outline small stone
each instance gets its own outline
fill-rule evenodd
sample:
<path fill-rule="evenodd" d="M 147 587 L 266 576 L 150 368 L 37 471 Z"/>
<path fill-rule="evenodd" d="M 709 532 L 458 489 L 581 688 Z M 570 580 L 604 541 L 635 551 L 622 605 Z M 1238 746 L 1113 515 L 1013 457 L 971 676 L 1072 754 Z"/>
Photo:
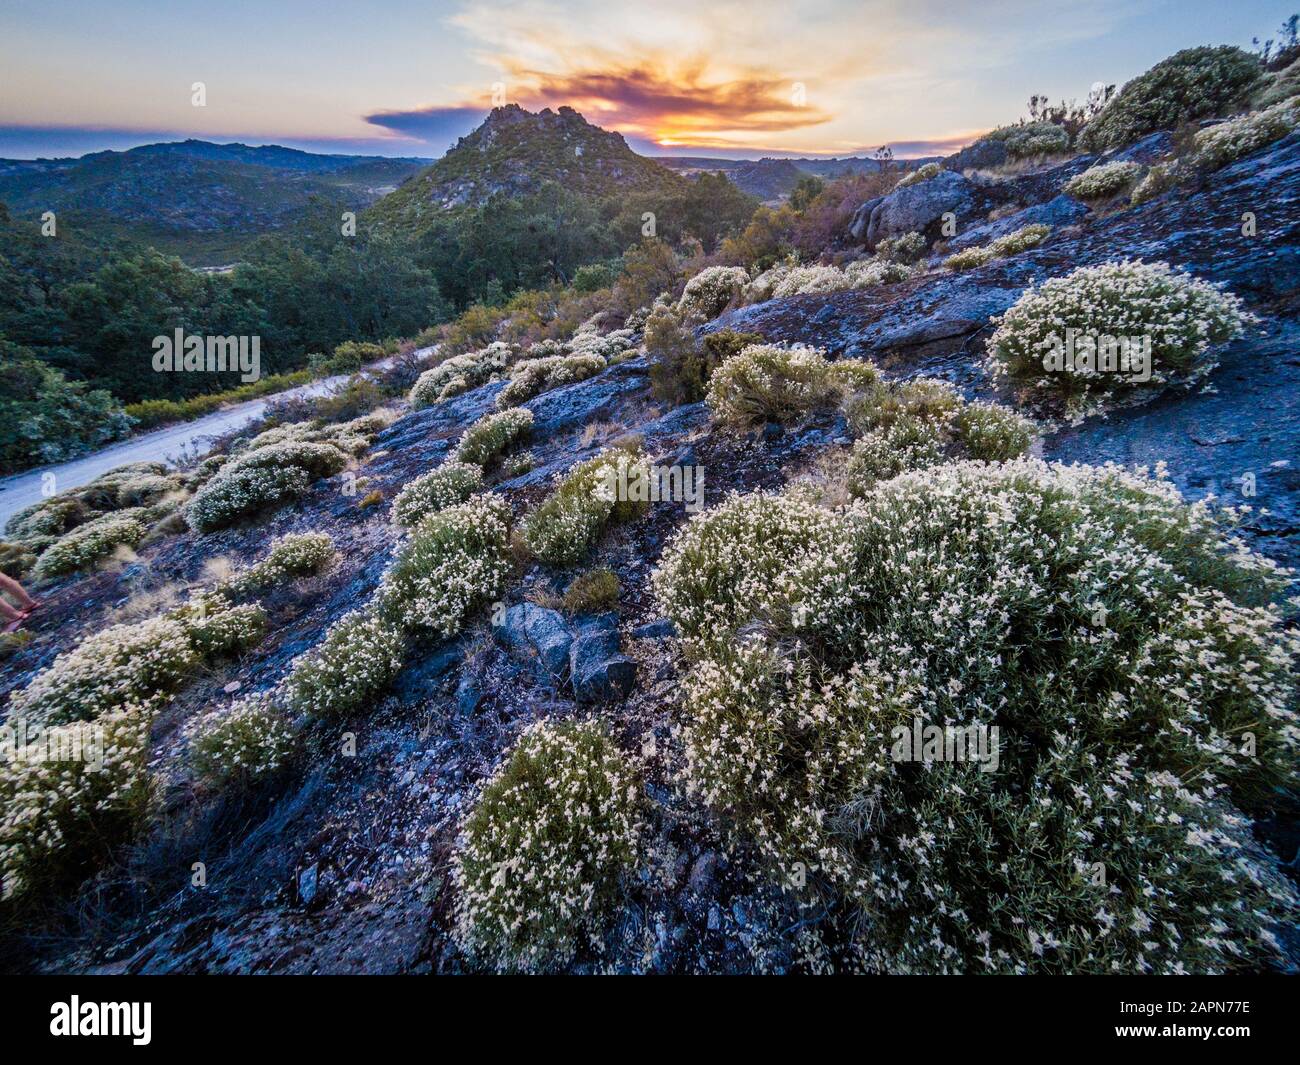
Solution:
<path fill-rule="evenodd" d="M 223 687 L 223 691 L 227 694 L 232 694 L 238 691 L 242 688 L 242 683 L 236 680 L 228 683 Z"/>
<path fill-rule="evenodd" d="M 314 863 L 299 875 L 298 882 L 298 893 L 300 901 L 309 907 L 318 894 L 318 865 Z"/>

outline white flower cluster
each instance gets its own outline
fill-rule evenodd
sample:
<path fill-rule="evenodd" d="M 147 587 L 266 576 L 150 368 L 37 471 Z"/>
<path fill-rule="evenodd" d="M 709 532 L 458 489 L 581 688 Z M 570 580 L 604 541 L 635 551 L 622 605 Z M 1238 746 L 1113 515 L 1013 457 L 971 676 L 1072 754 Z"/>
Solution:
<path fill-rule="evenodd" d="M 501 411 L 484 415 L 467 429 L 450 455 L 450 461 L 461 463 L 473 463 L 485 468 L 489 467 L 495 459 L 524 438 L 531 432 L 534 420 L 533 412 L 525 408 L 509 408 Z"/>
<path fill-rule="evenodd" d="M 1045 121 L 1024 123 L 998 128 L 988 135 L 989 139 L 1000 141 L 1005 144 L 1009 155 L 1014 159 L 1018 159 L 1064 152 L 1069 148 L 1070 137 L 1068 131 L 1062 126 Z"/>
<path fill-rule="evenodd" d="M 294 660 L 277 693 L 290 711 L 315 717 L 343 717 L 360 709 L 387 686 L 404 664 L 405 639 L 400 627 L 363 608 L 347 614 L 330 627 L 321 643 Z"/>
<path fill-rule="evenodd" d="M 1050 234 L 1050 227 L 1042 224 L 1029 224 L 996 239 L 987 245 L 967 248 L 955 253 L 944 260 L 943 267 L 954 270 L 962 270 L 980 266 L 995 259 L 1008 257 L 1037 246 Z"/>
<path fill-rule="evenodd" d="M 407 483 L 393 500 L 391 514 L 394 524 L 412 526 L 430 514 L 464 502 L 483 487 L 483 469 L 475 463 L 447 462 L 442 466 Z"/>
<path fill-rule="evenodd" d="M 1263 109 L 1200 130 L 1195 134 L 1191 157 L 1194 165 L 1206 169 L 1218 169 L 1263 147 L 1287 135 L 1300 126 L 1300 94 Z"/>
<path fill-rule="evenodd" d="M 524 732 L 477 799 L 462 824 L 453 861 L 453 873 L 459 893 L 455 933 L 460 946 L 479 963 L 501 970 L 538 971 L 566 964 L 584 945 L 599 951 L 602 933 L 615 913 L 625 882 L 637 866 L 641 833 L 641 787 L 633 767 L 597 723 L 537 723 Z"/>
<path fill-rule="evenodd" d="M 678 303 L 679 309 L 688 314 L 696 314 L 705 320 L 710 320 L 722 312 L 749 282 L 748 271 L 742 267 L 710 266 L 694 275 L 686 284 Z"/>
<path fill-rule="evenodd" d="M 255 604 L 235 604 L 220 590 L 196 593 L 183 605 L 164 616 L 168 619 L 180 622 L 184 626 L 186 636 L 200 658 L 206 660 L 235 654 L 258 643 L 265 633 L 266 617 L 264 610 Z"/>
<path fill-rule="evenodd" d="M 458 632 L 473 609 L 498 597 L 509 573 L 509 507 L 497 496 L 479 495 L 462 504 L 436 512 L 415 526 L 398 548 L 393 560 L 385 573 L 377 596 L 382 617 L 409 629 L 429 630 L 447 637 Z"/>
<path fill-rule="evenodd" d="M 943 171 L 942 165 L 935 162 L 930 162 L 910 171 L 899 180 L 895 186 L 895 190 L 922 183 L 940 175 Z"/>
<path fill-rule="evenodd" d="M 142 520 L 143 512 L 139 507 L 130 510 L 105 514 L 77 527 L 48 546 L 39 556 L 33 570 L 36 579 L 46 579 L 88 568 L 123 548 L 133 548 L 144 538 L 147 528 Z"/>
<path fill-rule="evenodd" d="M 1142 175 L 1143 167 L 1136 162 L 1116 160 L 1111 162 L 1096 165 L 1076 175 L 1065 184 L 1064 192 L 1084 201 L 1105 199 L 1116 195 L 1137 182 Z"/>
<path fill-rule="evenodd" d="M 305 494 L 311 486 L 311 476 L 299 467 L 273 468 L 258 467 L 235 470 L 223 469 L 197 491 L 185 508 L 185 518 L 190 527 L 201 533 L 211 532 L 224 527 L 241 518 Z"/>
<path fill-rule="evenodd" d="M 285 535 L 273 541 L 265 558 L 247 569 L 223 582 L 219 589 L 222 593 L 235 597 L 246 596 L 300 577 L 316 574 L 327 568 L 333 561 L 336 555 L 333 539 L 327 533 L 294 533 Z"/>
<path fill-rule="evenodd" d="M 783 261 L 756 276 L 744 289 L 744 298 L 747 303 L 761 302 L 773 298 L 787 298 L 798 295 L 835 292 L 863 288 L 905 280 L 912 276 L 913 268 L 884 258 L 873 258 L 850 263 L 843 269 L 830 265 L 810 265 L 802 266 L 790 261 Z"/>
<path fill-rule="evenodd" d="M 269 692 L 261 692 L 239 698 L 225 706 L 213 708 L 190 722 L 186 729 L 192 768 L 198 778 L 214 787 L 247 784 L 276 771 L 287 762 L 294 748 L 294 737 L 291 728 Z"/>
<path fill-rule="evenodd" d="M 524 521 L 523 541 L 534 556 L 548 564 L 566 565 L 582 561 L 591 553 L 608 525 L 629 520 L 645 512 L 648 503 L 618 498 L 618 487 L 649 477 L 649 470 L 641 453 L 616 448 L 606 450 L 570 470 L 551 493 Z"/>
<path fill-rule="evenodd" d="M 598 332 L 594 326 L 585 324 L 574 333 L 566 346 L 568 355 L 575 357 L 598 357 L 611 362 L 632 348 L 632 330 L 625 328 L 602 334 Z"/>
<path fill-rule="evenodd" d="M 452 357 L 420 375 L 409 394 L 409 401 L 413 409 L 420 409 L 463 393 L 490 381 L 503 371 L 514 357 L 514 349 L 507 343 L 497 341 L 484 348 Z"/>
<path fill-rule="evenodd" d="M 523 360 L 511 368 L 510 380 L 495 400 L 498 410 L 504 410 L 552 389 L 590 378 L 606 368 L 607 360 L 601 355 L 561 355 L 535 359 Z"/>
<path fill-rule="evenodd" d="M 1130 387 L 1132 374 L 1089 371 L 1081 368 L 1052 373 L 1044 369 L 1044 358 L 1067 339 L 1067 330 L 1089 337 L 1127 338 L 1133 343 L 1149 340 L 1151 356 L 1150 383 L 1194 382 L 1207 374 L 1218 364 L 1210 349 L 1241 334 L 1250 318 L 1239 298 L 1162 262 L 1124 260 L 1080 269 L 1028 289 L 1008 311 L 993 320 L 998 327 L 988 342 L 989 367 L 994 376 L 1024 381 L 1036 389 L 1063 394 L 1068 403 L 1089 393 Z"/>
<path fill-rule="evenodd" d="M 1295 777 L 1298 728 L 1294 674 L 1300 643 L 1268 601 L 1284 594 L 1290 574 L 1231 540 L 1210 505 L 1186 505 L 1168 482 L 1107 467 L 1067 467 L 1023 459 L 997 466 L 963 461 L 903 475 L 880 485 L 845 512 L 807 508 L 774 497 L 739 497 L 692 520 L 668 548 L 653 582 L 664 613 L 675 621 L 694 663 L 684 700 L 687 787 L 736 826 L 792 893 L 817 883 L 857 911 L 855 945 L 869 966 L 888 971 L 1215 972 L 1251 967 L 1270 951 L 1270 925 L 1296 903 L 1295 893 L 1252 842 L 1246 809 Z M 958 728 L 997 726 L 1000 758 L 994 772 L 960 761 L 895 760 L 894 744 L 918 719 Z"/>
<path fill-rule="evenodd" d="M 81 723 L 63 725 L 51 730 L 40 742 L 21 748 L 0 745 L 0 899 L 11 900 L 57 878 L 68 867 L 74 868 L 103 854 L 108 847 L 131 836 L 148 814 L 153 785 L 148 768 L 149 709 L 127 703 L 95 720 L 92 733 Z M 49 758 L 49 751 L 93 750 L 94 758 Z"/>

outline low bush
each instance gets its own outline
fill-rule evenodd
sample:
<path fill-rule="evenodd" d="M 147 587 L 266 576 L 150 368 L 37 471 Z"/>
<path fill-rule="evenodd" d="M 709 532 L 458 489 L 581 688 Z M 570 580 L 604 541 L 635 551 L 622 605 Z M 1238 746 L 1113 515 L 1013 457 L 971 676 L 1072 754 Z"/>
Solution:
<path fill-rule="evenodd" d="M 446 637 L 457 633 L 474 610 L 499 596 L 511 569 L 509 550 L 509 510 L 504 501 L 493 495 L 479 495 L 462 504 L 431 514 L 413 528 L 398 549 L 381 582 L 377 601 L 384 620 L 417 631 L 427 630 Z"/>
<path fill-rule="evenodd" d="M 614 917 L 627 881 L 636 869 L 642 832 L 640 782 L 628 761 L 598 724 L 539 722 L 525 731 L 493 776 L 489 779 L 462 824 L 453 861 L 454 877 L 458 892 L 456 934 L 460 947 L 481 964 L 504 970 L 539 971 L 566 964 L 584 946 L 598 946 L 601 933 Z"/>
<path fill-rule="evenodd" d="M 487 469 L 505 452 L 527 438 L 531 431 L 534 420 L 532 412 L 525 408 L 510 408 L 505 410 L 488 414 L 479 419 L 468 428 L 451 454 L 449 460 L 459 463 L 473 463 Z"/>
<path fill-rule="evenodd" d="M 1245 103 L 1264 76 L 1258 60 L 1239 48 L 1228 46 L 1205 46 L 1181 50 L 1125 84 L 1080 134 L 1081 144 L 1090 151 L 1106 151 L 1126 146 L 1146 134 L 1161 130 L 1171 130 L 1196 119 L 1229 114 Z"/>
<path fill-rule="evenodd" d="M 985 245 L 964 249 L 946 258 L 943 264 L 946 268 L 959 271 L 980 266 L 999 258 L 1008 257 L 1037 246 L 1050 234 L 1050 227 L 1042 224 L 1030 224 L 1004 235 Z"/>
<path fill-rule="evenodd" d="M 329 628 L 320 644 L 295 659 L 276 693 L 290 712 L 317 718 L 343 718 L 367 706 L 387 687 L 404 664 L 405 640 L 401 626 L 365 610 L 358 609 L 346 614 Z"/>
<path fill-rule="evenodd" d="M 538 559 L 551 565 L 568 565 L 580 562 L 588 557 L 609 525 L 635 519 L 648 509 L 648 502 L 625 498 L 621 488 L 641 477 L 648 478 L 649 472 L 640 453 L 615 448 L 605 451 L 571 469 L 546 498 L 524 521 L 522 535 L 528 550 Z"/>
<path fill-rule="evenodd" d="M 1135 187 L 1130 195 L 1130 203 L 1135 206 L 1151 200 L 1175 187 L 1179 179 L 1179 169 L 1175 163 L 1157 163 L 1150 167 Z"/>
<path fill-rule="evenodd" d="M 236 654 L 253 646 L 261 640 L 265 632 L 266 616 L 261 607 L 251 604 L 235 604 L 218 590 L 194 595 L 182 606 L 164 616 L 182 624 L 187 638 L 200 659 L 205 660 Z"/>
<path fill-rule="evenodd" d="M 1291 133 L 1300 126 L 1300 95 L 1278 103 L 1264 110 L 1253 112 L 1198 131 L 1194 136 L 1190 161 L 1192 165 L 1204 170 L 1215 170 L 1246 156 Z"/>
<path fill-rule="evenodd" d="M 294 746 L 294 736 L 289 724 L 269 693 L 263 692 L 242 697 L 205 713 L 189 724 L 186 730 L 191 768 L 197 778 L 211 787 L 235 787 L 246 786 L 279 770 L 290 759 Z"/>
<path fill-rule="evenodd" d="M 562 355 L 521 361 L 512 367 L 510 380 L 497 396 L 495 402 L 498 410 L 504 410 L 552 389 L 587 379 L 603 371 L 608 364 L 604 357 L 597 355 Z"/>
<path fill-rule="evenodd" d="M 748 271 L 741 267 L 714 266 L 706 268 L 695 275 L 686 283 L 678 305 L 685 313 L 697 315 L 706 321 L 716 317 L 737 297 L 749 281 Z"/>
<path fill-rule="evenodd" d="M 843 513 L 768 497 L 737 497 L 692 519 L 668 548 L 654 582 L 661 607 L 687 638 L 693 658 L 685 695 L 685 783 L 760 855 L 772 877 L 812 912 L 843 910 L 841 957 L 884 972 L 1217 972 L 1256 968 L 1277 951 L 1272 926 L 1297 904 L 1295 893 L 1252 839 L 1246 811 L 1270 802 L 1295 774 L 1294 666 L 1300 641 L 1284 629 L 1278 606 L 1290 575 L 1231 539 L 1229 526 L 1205 504 L 1185 505 L 1169 483 L 1111 468 L 1052 466 L 1024 459 L 1000 465 L 957 463 L 893 478 Z M 912 737 L 927 724 L 939 728 L 938 746 L 912 746 Z"/>
<path fill-rule="evenodd" d="M 568 585 L 562 598 L 562 610 L 571 615 L 595 614 L 617 609 L 621 589 L 617 574 L 606 568 L 598 568 L 581 574 Z"/>
<path fill-rule="evenodd" d="M 900 179 L 895 186 L 896 190 L 912 186 L 926 181 L 936 177 L 943 172 L 942 166 L 934 162 L 930 162 L 910 171 Z"/>
<path fill-rule="evenodd" d="M 393 500 L 391 512 L 393 522 L 398 525 L 413 526 L 430 514 L 464 502 L 483 487 L 483 468 L 475 463 L 449 462 L 442 466 L 406 484 Z"/>
<path fill-rule="evenodd" d="M 419 376 L 408 397 L 412 409 L 419 409 L 453 397 L 486 383 L 505 370 L 515 352 L 507 343 L 495 342 L 486 347 L 449 358 Z"/>
<path fill-rule="evenodd" d="M 1076 175 L 1065 184 L 1064 192 L 1081 200 L 1090 201 L 1106 199 L 1117 195 L 1134 185 L 1142 175 L 1142 166 L 1135 162 L 1119 160 L 1096 165 Z"/>
<path fill-rule="evenodd" d="M 306 470 L 296 467 L 277 468 L 248 467 L 238 470 L 224 469 L 197 491 L 184 510 L 187 523 L 198 533 L 207 533 L 226 527 L 241 518 L 245 518 L 303 495 L 310 489 L 311 479 Z"/>
<path fill-rule="evenodd" d="M 290 580 L 320 573 L 332 563 L 336 555 L 332 538 L 326 533 L 299 533 L 285 535 L 273 541 L 267 555 L 261 561 L 222 583 L 220 590 L 231 597 L 247 596 L 278 585 Z"/>
<path fill-rule="evenodd" d="M 1195 381 L 1205 376 L 1217 363 L 1212 348 L 1241 334 L 1249 317 L 1238 298 L 1167 264 L 1128 260 L 1077 269 L 1065 277 L 1051 279 L 1027 290 L 1007 312 L 994 320 L 997 327 L 988 344 L 991 372 L 1063 400 L 1073 410 L 1089 397 L 1139 386 Z M 1119 365 L 1103 372 L 1079 355 L 1094 348 L 1118 351 L 1125 345 L 1129 352 L 1129 368 Z M 1145 380 L 1138 356 L 1149 344 L 1150 380 Z M 1077 357 L 1067 358 L 1067 339 L 1073 339 Z"/>
<path fill-rule="evenodd" d="M 875 253 L 879 260 L 907 265 L 916 263 L 925 256 L 929 246 L 921 232 L 912 231 L 904 234 L 883 238 L 876 246 Z"/>
<path fill-rule="evenodd" d="M 997 128 L 987 138 L 1002 142 L 1005 146 L 1009 157 L 1013 160 L 1019 160 L 1067 152 L 1070 145 L 1070 133 L 1062 126 L 1051 122 L 1035 121 Z"/>
<path fill-rule="evenodd" d="M 137 546 L 145 536 L 147 529 L 142 512 L 134 508 L 128 512 L 106 514 L 79 526 L 60 538 L 41 553 L 33 569 L 33 576 L 39 580 L 49 579 L 89 568 L 117 552 Z"/>
<path fill-rule="evenodd" d="M 713 417 L 720 422 L 740 426 L 769 422 L 792 422 L 815 410 L 838 402 L 848 389 L 866 387 L 878 374 L 867 364 L 850 361 L 830 363 L 819 349 L 755 344 L 726 359 L 710 378 L 706 400 Z"/>

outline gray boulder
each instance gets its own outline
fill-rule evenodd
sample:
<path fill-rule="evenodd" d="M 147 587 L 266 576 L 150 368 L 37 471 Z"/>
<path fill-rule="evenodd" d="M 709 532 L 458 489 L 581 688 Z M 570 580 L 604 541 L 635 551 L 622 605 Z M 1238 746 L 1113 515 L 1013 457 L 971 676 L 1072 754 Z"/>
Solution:
<path fill-rule="evenodd" d="M 950 211 L 960 223 L 976 216 L 984 199 L 972 182 L 952 171 L 944 171 L 934 177 L 893 191 L 883 198 L 872 210 L 866 233 L 866 245 L 872 250 L 881 240 L 915 231 L 921 232 L 932 239 L 936 236 L 942 216 Z"/>
<path fill-rule="evenodd" d="M 949 243 L 950 249 L 954 251 L 975 245 L 981 245 L 1031 224 L 1046 224 L 1055 229 L 1078 222 L 1088 214 L 1088 207 L 1069 196 L 1062 194 L 1042 204 L 1037 204 L 993 222 L 976 226 L 954 237 Z"/>
<path fill-rule="evenodd" d="M 570 648 L 570 668 L 575 696 L 581 702 L 604 702 L 625 698 L 634 687 L 637 669 L 636 663 L 620 653 L 620 638 L 617 630 L 598 625 L 582 629 Z"/>
<path fill-rule="evenodd" d="M 547 672 L 556 677 L 562 677 L 568 668 L 573 637 L 561 614 L 557 611 L 541 607 L 531 603 L 523 603 L 508 608 L 494 624 L 494 631 L 512 650 L 524 654 L 534 654 Z"/>
<path fill-rule="evenodd" d="M 941 165 L 948 170 L 959 173 L 968 169 L 987 169 L 1003 165 L 1008 159 L 1007 147 L 1003 141 L 986 138 L 975 142 L 943 160 Z"/>

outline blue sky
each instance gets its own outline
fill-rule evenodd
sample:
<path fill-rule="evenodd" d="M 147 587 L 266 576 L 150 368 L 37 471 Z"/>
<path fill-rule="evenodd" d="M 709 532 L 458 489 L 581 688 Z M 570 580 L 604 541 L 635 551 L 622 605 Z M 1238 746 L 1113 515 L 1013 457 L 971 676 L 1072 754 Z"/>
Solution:
<path fill-rule="evenodd" d="M 533 109 L 570 103 L 597 124 L 622 131 L 639 151 L 699 155 L 860 154 L 889 143 L 899 155 L 947 151 L 1023 114 L 1030 93 L 1082 98 L 1096 82 L 1123 82 L 1179 48 L 1206 43 L 1240 43 L 1271 35 L 1299 0 L 982 0 L 807 0 L 803 2 L 542 0 L 498 5 L 454 0 L 393 0 L 381 4 L 170 0 L 0 2 L 0 157 L 66 156 L 182 137 L 286 144 L 311 150 L 436 157 L 502 99 Z M 206 106 L 193 107 L 191 85 L 206 85 Z"/>

